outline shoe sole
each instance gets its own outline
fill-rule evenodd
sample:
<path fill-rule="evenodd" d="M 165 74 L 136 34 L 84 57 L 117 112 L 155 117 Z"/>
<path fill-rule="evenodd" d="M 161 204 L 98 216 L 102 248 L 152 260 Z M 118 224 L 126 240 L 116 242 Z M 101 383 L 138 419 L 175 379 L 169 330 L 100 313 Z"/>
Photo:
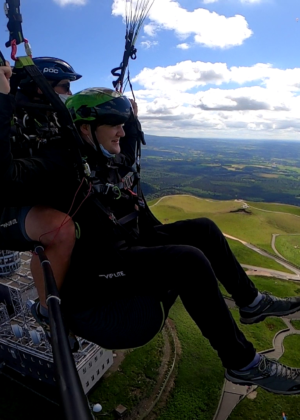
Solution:
<path fill-rule="evenodd" d="M 244 318 L 240 317 L 240 322 L 243 324 L 251 324 L 260 322 L 264 320 L 265 318 L 275 316 L 279 317 L 296 313 L 297 312 L 300 310 L 300 306 L 291 311 L 279 312 L 265 313 L 252 318 Z"/>
<path fill-rule="evenodd" d="M 231 377 L 226 371 L 225 373 L 225 377 L 226 379 L 234 384 L 239 385 L 246 386 L 255 385 L 271 393 L 283 395 L 295 395 L 300 394 L 300 389 L 296 391 L 283 391 L 277 390 L 270 388 L 267 387 L 254 381 L 248 380 L 250 381 L 243 381 L 242 379 L 238 380 L 237 378 L 233 377 Z"/>

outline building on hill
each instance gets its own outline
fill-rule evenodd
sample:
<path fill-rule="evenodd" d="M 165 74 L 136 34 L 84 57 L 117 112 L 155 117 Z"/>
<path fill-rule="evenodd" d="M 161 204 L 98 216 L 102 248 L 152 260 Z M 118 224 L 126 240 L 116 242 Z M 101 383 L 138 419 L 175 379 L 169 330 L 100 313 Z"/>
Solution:
<path fill-rule="evenodd" d="M 0 369 L 5 367 L 15 371 L 26 377 L 30 377 L 51 385 L 55 385 L 54 365 L 51 345 L 47 340 L 42 328 L 31 315 L 29 301 L 38 299 L 37 293 L 30 270 L 30 264 L 31 254 L 24 252 L 0 251 Z M 85 394 L 93 387 L 113 363 L 113 356 L 112 351 L 105 350 L 97 345 L 77 336 L 79 343 L 79 351 L 73 354 L 75 363 Z"/>

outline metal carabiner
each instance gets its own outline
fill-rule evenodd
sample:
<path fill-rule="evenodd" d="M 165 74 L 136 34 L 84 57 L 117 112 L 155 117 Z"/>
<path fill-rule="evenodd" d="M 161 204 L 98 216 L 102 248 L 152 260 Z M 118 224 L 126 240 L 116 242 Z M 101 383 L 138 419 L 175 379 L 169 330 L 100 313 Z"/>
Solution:
<path fill-rule="evenodd" d="M 24 38 L 25 50 L 25 51 L 27 55 L 28 56 L 32 58 L 32 49 L 30 44 L 28 40 Z"/>

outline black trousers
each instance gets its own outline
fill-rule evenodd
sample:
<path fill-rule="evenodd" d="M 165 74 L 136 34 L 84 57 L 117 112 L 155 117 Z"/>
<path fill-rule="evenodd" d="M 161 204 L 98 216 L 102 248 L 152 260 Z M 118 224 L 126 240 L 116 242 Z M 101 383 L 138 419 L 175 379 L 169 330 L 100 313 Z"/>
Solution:
<path fill-rule="evenodd" d="M 102 274 L 99 266 L 99 277 L 110 281 L 112 286 L 112 297 L 105 302 L 101 298 L 101 282 L 93 286 L 92 294 L 99 297 L 101 302 L 81 311 L 79 309 L 69 312 L 69 323 L 74 332 L 106 348 L 128 348 L 141 346 L 154 337 L 161 328 L 163 320 L 178 295 L 180 297 L 187 311 L 218 354 L 225 368 L 241 369 L 252 361 L 255 355 L 255 349 L 238 328 L 220 292 L 218 285 L 218 279 L 240 307 L 250 304 L 258 294 L 257 290 L 233 255 L 223 234 L 211 220 L 204 218 L 181 221 L 172 224 L 157 226 L 155 234 L 142 237 L 138 245 L 121 251 L 124 263 L 122 270 Z M 123 281 L 117 283 L 113 294 L 113 284 L 117 277 Z"/>

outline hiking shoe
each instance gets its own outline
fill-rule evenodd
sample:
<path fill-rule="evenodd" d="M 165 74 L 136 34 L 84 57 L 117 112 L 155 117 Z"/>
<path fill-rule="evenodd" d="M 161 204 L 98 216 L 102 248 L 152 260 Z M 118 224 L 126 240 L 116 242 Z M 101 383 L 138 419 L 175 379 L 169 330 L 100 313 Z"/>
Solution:
<path fill-rule="evenodd" d="M 30 305 L 31 314 L 43 329 L 46 337 L 49 343 L 51 344 L 51 335 L 49 318 L 44 316 L 40 314 L 39 309 L 39 303 L 37 302 L 33 302 L 31 306 Z M 68 339 L 71 350 L 71 352 L 77 352 L 79 349 L 79 344 L 77 339 L 73 332 L 66 328 L 66 332 L 68 336 Z"/>
<path fill-rule="evenodd" d="M 256 306 L 252 307 L 248 307 L 240 308 L 240 322 L 244 324 L 250 324 L 257 323 L 263 320 L 269 316 L 283 316 L 291 314 L 300 310 L 300 297 L 278 298 L 268 294 L 263 294 L 263 298 L 261 300 Z"/>
<path fill-rule="evenodd" d="M 244 385 L 256 385 L 272 393 L 279 394 L 291 395 L 300 393 L 300 369 L 291 368 L 280 363 L 273 359 L 269 359 L 263 355 L 260 355 L 261 359 L 257 366 L 245 371 L 225 370 L 225 378 L 235 384 Z"/>

